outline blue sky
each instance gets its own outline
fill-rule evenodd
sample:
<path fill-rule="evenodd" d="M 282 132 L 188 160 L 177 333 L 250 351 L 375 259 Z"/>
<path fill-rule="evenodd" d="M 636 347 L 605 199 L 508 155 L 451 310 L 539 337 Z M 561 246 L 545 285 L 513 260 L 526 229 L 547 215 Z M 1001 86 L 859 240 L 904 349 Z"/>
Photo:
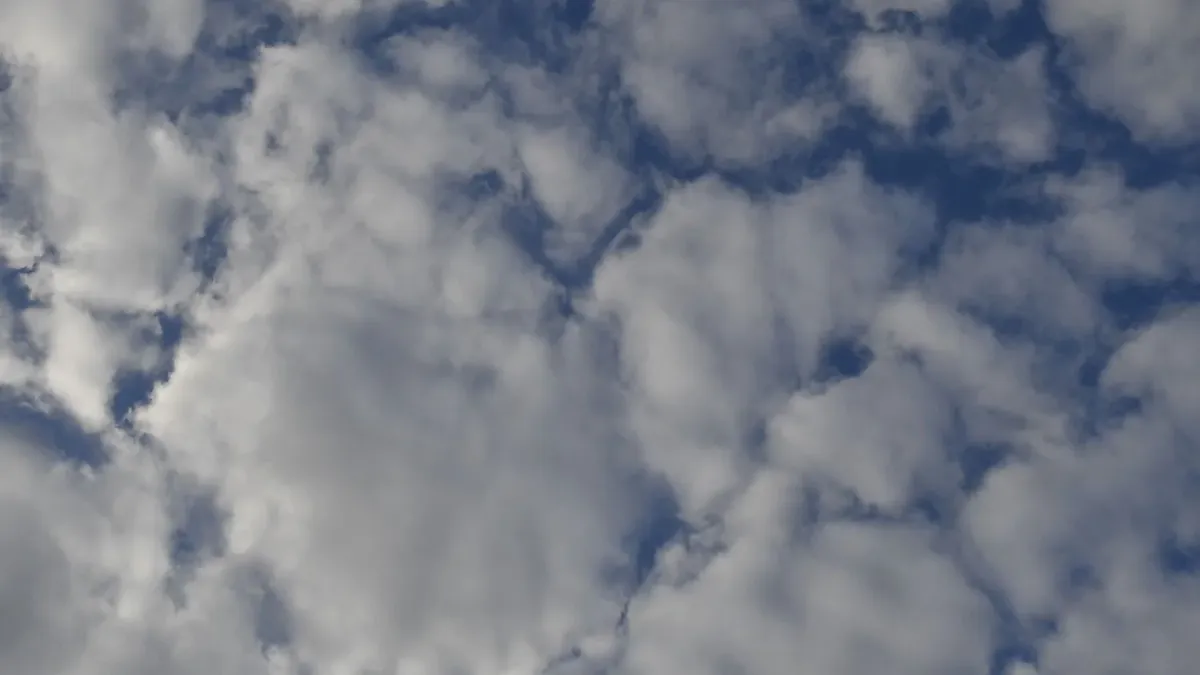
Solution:
<path fill-rule="evenodd" d="M 111 0 L 89 3 L 0 1 L 0 314 L 0 675 L 675 675 L 957 675 L 1192 674 L 1200 657 L 1200 384 L 1200 95 L 1185 65 L 1200 60 L 1200 5 L 1181 0 L 1118 4 L 1072 0 Z"/>

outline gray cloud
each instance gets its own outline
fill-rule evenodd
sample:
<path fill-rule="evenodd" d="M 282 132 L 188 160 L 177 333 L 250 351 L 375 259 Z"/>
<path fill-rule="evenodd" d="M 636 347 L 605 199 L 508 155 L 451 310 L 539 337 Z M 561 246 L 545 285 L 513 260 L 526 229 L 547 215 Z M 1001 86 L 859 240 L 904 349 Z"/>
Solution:
<path fill-rule="evenodd" d="M 1195 659 L 1197 515 L 1197 312 L 1182 301 L 1128 322 L 1115 316 L 1114 288 L 1165 288 L 1196 277 L 1195 199 L 1187 182 L 1141 183 L 1113 156 L 1066 161 L 1063 136 L 1103 132 L 1073 129 L 1064 111 L 1083 104 L 1152 146 L 1192 138 L 1196 111 L 1175 68 L 1196 50 L 1191 10 L 1160 1 L 1142 15 L 1065 1 L 1046 3 L 1047 26 L 1063 44 L 1023 46 L 1010 57 L 950 32 L 951 1 L 857 2 L 828 15 L 790 2 L 597 2 L 579 26 L 550 25 L 570 2 L 533 3 L 530 47 L 499 49 L 527 27 L 471 19 L 475 4 L 448 2 L 284 2 L 244 15 L 239 4 L 184 2 L 0 3 L 0 48 L 9 77 L 0 127 L 0 261 L 13 283 L 0 337 L 0 383 L 28 417 L 0 416 L 0 674 L 446 675 L 463 673 L 663 675 L 667 673 L 1190 673 Z M 918 179 L 926 160 L 999 176 L 995 189 L 1040 206 L 1028 219 L 1001 212 L 956 223 L 942 193 Z M 417 22 L 364 52 L 356 39 L 401 14 Z M 880 153 L 911 152 L 911 174 L 883 180 Z M 194 72 L 196 85 L 143 91 L 158 73 Z M 70 456 L 69 438 L 86 438 L 96 462 Z M 894 31 L 895 11 L 911 11 L 920 30 Z M 147 392 L 121 393 L 126 374 L 144 374 Z M 255 32 L 264 11 L 276 14 L 271 40 Z M 1003 18 L 1017 3 L 996 0 L 987 7 Z M 72 433 L 41 432 L 65 417 Z M 133 409 L 115 420 L 118 393 Z"/>

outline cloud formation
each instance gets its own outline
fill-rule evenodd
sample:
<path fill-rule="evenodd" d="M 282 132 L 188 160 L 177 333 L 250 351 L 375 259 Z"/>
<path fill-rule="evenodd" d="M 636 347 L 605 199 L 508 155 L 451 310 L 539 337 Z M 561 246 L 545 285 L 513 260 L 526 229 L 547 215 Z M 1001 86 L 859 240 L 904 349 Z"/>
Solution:
<path fill-rule="evenodd" d="M 0 1 L 0 324 L 0 675 L 375 675 L 960 674 L 1193 673 L 1200 616 L 1200 373 L 1193 353 L 1200 338 L 1195 88 L 1176 65 L 1200 58 L 1196 12 L 1185 2 L 1151 2 L 1134 15 L 1112 3 L 920 0 L 840 3 L 600 0 L 594 2 L 113 0 L 80 5 Z"/>

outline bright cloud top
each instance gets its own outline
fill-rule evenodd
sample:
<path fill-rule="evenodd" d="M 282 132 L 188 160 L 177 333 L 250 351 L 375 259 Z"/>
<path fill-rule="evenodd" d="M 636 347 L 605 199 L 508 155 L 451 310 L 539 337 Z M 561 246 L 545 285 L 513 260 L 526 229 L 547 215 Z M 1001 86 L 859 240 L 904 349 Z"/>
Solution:
<path fill-rule="evenodd" d="M 0 358 L 0 675 L 796 675 L 1054 675 L 1139 673 L 1191 675 L 1200 661 L 1200 362 L 1199 101 L 1185 62 L 1200 61 L 1200 9 L 1182 0 L 1140 3 L 1135 14 L 1113 2 L 688 0 L 378 1 L 108 0 L 84 3 L 0 1 L 0 240 L 6 329 Z"/>

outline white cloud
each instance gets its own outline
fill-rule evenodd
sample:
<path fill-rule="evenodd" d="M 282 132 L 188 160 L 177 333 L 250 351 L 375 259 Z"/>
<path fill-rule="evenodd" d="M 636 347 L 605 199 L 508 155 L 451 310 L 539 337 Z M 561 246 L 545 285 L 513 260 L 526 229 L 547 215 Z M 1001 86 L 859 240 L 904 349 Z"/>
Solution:
<path fill-rule="evenodd" d="M 557 262 L 570 264 L 586 255 L 603 230 L 631 199 L 632 179 L 625 170 L 611 158 L 594 148 L 582 131 L 567 129 L 556 129 L 549 131 L 528 130 L 517 133 L 519 153 L 524 167 L 529 176 L 533 195 L 554 223 L 548 235 L 546 245 L 548 255 Z"/>
<path fill-rule="evenodd" d="M 1052 180 L 1047 185 L 1049 193 L 1062 199 L 1068 208 L 1065 216 L 1053 227 L 1056 248 L 1084 271 L 1100 277 L 1132 277 L 1142 279 L 1163 279 L 1188 271 L 1194 272 L 1200 256 L 1200 244 L 1186 233 L 1194 226 L 1195 192 L 1186 184 L 1172 183 L 1145 190 L 1131 190 L 1125 184 L 1124 177 L 1109 167 L 1095 167 L 1069 180 Z"/>
<path fill-rule="evenodd" d="M 734 508 L 729 520 L 743 526 L 730 534 L 730 550 L 712 561 L 697 579 L 683 586 L 656 586 L 634 602 L 629 617 L 630 644 L 625 673 L 657 673 L 687 670 L 703 674 L 737 670 L 770 674 L 795 672 L 797 665 L 814 672 L 858 673 L 886 669 L 901 673 L 983 672 L 990 632 L 983 598 L 965 585 L 950 562 L 931 549 L 931 537 L 917 528 L 832 523 L 802 541 L 790 538 L 786 529 L 787 496 L 777 481 L 763 477 Z M 902 558 L 902 566 L 888 563 Z"/>
<path fill-rule="evenodd" d="M 871 366 L 861 377 L 834 385 L 819 393 L 795 396 L 776 419 L 777 441 L 771 449 L 778 462 L 814 480 L 829 480 L 841 488 L 848 489 L 866 503 L 893 512 L 902 511 L 924 493 L 954 493 L 958 476 L 941 452 L 942 438 L 948 433 L 953 409 L 945 394 L 921 376 L 915 366 L 898 363 L 883 363 Z M 860 410 L 871 410 L 878 423 L 865 425 L 857 420 Z"/>
<path fill-rule="evenodd" d="M 774 406 L 790 372 L 807 378 L 816 368 L 823 339 L 860 328 L 888 288 L 902 249 L 923 239 L 929 216 L 917 200 L 866 187 L 861 171 L 851 164 L 801 193 L 760 205 L 713 181 L 692 184 L 670 193 L 636 250 L 606 262 L 597 275 L 595 290 L 598 311 L 612 313 L 622 331 L 622 358 L 632 391 L 634 422 L 651 463 L 674 481 L 688 515 L 698 514 L 740 483 L 748 451 L 746 444 L 753 425 Z M 852 195 L 870 194 L 867 202 L 854 202 Z"/>
<path fill-rule="evenodd" d="M 939 272 L 931 284 L 931 292 L 943 295 L 965 308 L 992 313 L 1004 319 L 1025 321 L 1031 324 L 1028 328 L 1045 333 L 1047 337 L 1074 337 L 1088 333 L 1100 320 L 1101 311 L 1087 284 L 1075 278 L 1067 267 L 1049 255 L 1053 245 L 1043 229 L 1010 224 L 989 223 L 984 225 L 961 226 L 950 234 L 944 246 Z"/>
<path fill-rule="evenodd" d="M 1048 27 L 1065 39 L 1067 48 L 1064 63 L 1075 75 L 1080 91 L 1092 105 L 1119 118 L 1140 138 L 1159 143 L 1194 140 L 1200 125 L 1200 97 L 1190 79 L 1175 64 L 1192 62 L 1200 53 L 1200 7 L 1185 0 L 1155 0 L 1135 5 L 1119 2 L 1090 2 L 1082 0 L 1053 0 L 1045 5 Z"/>
<path fill-rule="evenodd" d="M 1043 50 L 1031 49 L 1009 61 L 1001 61 L 981 50 L 968 49 L 929 38 L 883 33 L 865 33 L 855 43 L 845 65 L 844 77 L 881 119 L 909 136 L 923 115 L 941 107 L 949 114 L 949 128 L 941 135 L 954 148 L 976 150 L 981 147 L 998 150 L 1007 161 L 1030 162 L 1046 159 L 1052 152 L 1056 134 L 1052 120 L 1048 87 L 1043 70 Z"/>
<path fill-rule="evenodd" d="M 622 489 L 622 452 L 609 436 L 590 438 L 588 405 L 603 404 L 571 368 L 555 377 L 551 366 L 558 357 L 539 339 L 501 318 L 446 318 L 443 311 L 368 300 L 363 290 L 342 292 L 306 286 L 293 302 L 240 329 L 237 349 L 198 355 L 189 368 L 205 370 L 204 380 L 181 378 L 163 391 L 150 414 L 156 431 L 184 454 L 177 458 L 220 486 L 224 506 L 232 513 L 230 549 L 268 562 L 293 608 L 300 655 L 328 665 L 356 662 L 382 668 L 402 655 L 474 669 L 533 669 L 568 641 L 612 624 L 617 608 L 598 583 L 604 566 L 616 563 L 625 503 L 638 496 Z M 236 418 L 215 393 L 251 380 L 265 406 Z M 212 457 L 204 431 L 207 418 L 221 423 L 224 454 Z M 527 640 L 529 655 L 511 650 Z"/>
<path fill-rule="evenodd" d="M 868 99 L 883 119 L 904 130 L 911 130 L 935 85 L 928 61 L 939 58 L 937 53 L 930 54 L 929 50 L 939 48 L 933 43 L 906 39 L 897 36 L 868 34 L 858 40 L 847 64 L 846 75 L 852 85 Z"/>
<path fill-rule="evenodd" d="M 400 71 L 413 73 L 428 90 L 452 93 L 459 90 L 474 91 L 486 84 L 487 75 L 477 57 L 478 47 L 463 39 L 453 31 L 430 32 L 415 39 L 407 37 L 389 39 L 389 57 Z"/>
<path fill-rule="evenodd" d="M 1195 490 L 1196 310 L 1168 307 L 1145 326 L 1117 332 L 1099 291 L 1116 282 L 1163 283 L 1197 271 L 1189 185 L 1134 190 L 1115 169 L 1089 163 L 1076 175 L 1039 179 L 1027 166 L 1052 155 L 1059 130 L 1041 46 L 1005 62 L 979 48 L 891 34 L 835 36 L 792 3 L 612 2 L 599 2 L 581 36 L 551 37 L 573 63 L 549 69 L 492 55 L 482 23 L 406 33 L 382 46 L 394 69 L 368 67 L 346 37 L 403 2 L 288 3 L 310 30 L 228 67 L 254 76 L 244 107 L 223 116 L 174 117 L 133 96 L 124 67 L 153 53 L 177 66 L 189 60 L 201 28 L 225 35 L 199 2 L 73 6 L 0 3 L 0 41 L 14 77 L 3 96 L 1 248 L 14 302 L 4 305 L 0 393 L 13 409 L 0 428 L 0 674 L 266 675 L 795 673 L 988 673 L 996 648 L 1036 656 L 1008 673 L 1190 672 L 1199 602 L 1195 576 L 1158 561 L 1165 540 L 1184 549 L 1200 541 Z M 810 167 L 785 191 L 749 185 L 737 168 L 763 172 L 812 148 L 836 118 L 842 84 L 906 136 L 933 106 L 945 106 L 951 123 L 930 148 L 1021 177 L 1060 211 L 1044 223 L 952 222 L 926 196 L 877 184 L 870 153 Z M 1186 136 L 1186 95 L 1112 103 L 1087 69 L 1124 67 L 1128 47 L 1184 35 L 1150 16 L 1116 31 L 1112 62 L 1080 61 L 1084 92 L 1152 138 Z M 577 264 L 631 198 L 659 191 L 581 287 L 562 288 L 510 234 L 507 221 L 533 200 L 549 220 L 544 255 L 559 265 Z M 709 161 L 719 173 L 680 181 L 665 167 L 633 166 L 635 123 L 659 132 L 670 156 Z M 152 372 L 166 358 L 173 366 L 127 421 L 113 420 L 109 405 L 126 372 Z M 796 46 L 812 47 L 845 82 L 814 74 L 803 93 L 786 87 Z M 11 423 L 23 414 L 52 425 L 51 411 L 102 453 L 89 464 L 58 435 Z M 1120 10 L 1099 8 L 1100 24 L 1080 20 L 1053 2 L 1050 25 L 1083 45 Z M 215 235 L 222 262 L 208 279 L 190 256 L 217 211 L 229 214 Z M 831 344 L 852 343 L 867 355 L 860 373 L 829 373 Z M 906 9 L 937 20 L 949 2 L 857 2 L 859 12 Z M 597 132 L 587 118 L 624 95 L 635 114 Z M 177 352 L 151 339 L 164 315 L 186 324 Z M 1078 362 L 1110 354 L 1094 391 L 1080 392 Z M 180 533 L 191 511 L 212 531 Z M 1138 406 L 1094 420 L 1130 397 Z M 492 191 L 463 189 L 487 175 Z M 985 447 L 1005 455 L 989 471 Z M 440 3 L 410 3 L 413 16 Z"/>
<path fill-rule="evenodd" d="M 1125 344 L 1113 358 L 1104 374 L 1104 384 L 1118 391 L 1138 395 L 1149 395 L 1160 406 L 1165 407 L 1167 416 L 1191 429 L 1197 422 L 1189 412 L 1200 405 L 1200 394 L 1192 384 L 1195 380 L 1197 367 L 1195 359 L 1188 357 L 1189 346 L 1195 340 L 1200 329 L 1200 313 L 1192 308 L 1176 314 L 1168 314 Z"/>
<path fill-rule="evenodd" d="M 624 83 L 643 117 L 672 144 L 674 150 L 691 161 L 711 158 L 722 164 L 746 164 L 808 142 L 823 126 L 831 107 L 820 81 L 806 83 L 806 96 L 790 94 L 785 74 L 789 43 L 805 33 L 806 23 L 795 3 L 785 0 L 756 0 L 744 3 L 720 2 L 644 2 L 640 0 L 610 0 L 597 3 L 596 19 L 603 28 L 599 36 L 603 49 L 615 59 Z"/>

